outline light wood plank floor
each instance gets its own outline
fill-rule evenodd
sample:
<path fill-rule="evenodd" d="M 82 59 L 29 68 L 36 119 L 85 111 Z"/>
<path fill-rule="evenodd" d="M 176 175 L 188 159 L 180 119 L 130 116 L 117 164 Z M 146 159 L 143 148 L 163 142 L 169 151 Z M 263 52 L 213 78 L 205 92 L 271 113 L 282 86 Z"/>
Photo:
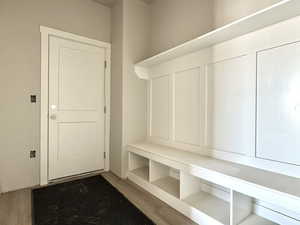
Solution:
<path fill-rule="evenodd" d="M 144 191 L 134 184 L 127 180 L 123 180 L 119 178 L 111 173 L 102 173 L 103 177 L 107 180 L 117 189 L 138 208 L 148 217 L 155 223 L 159 225 L 196 225 L 196 224 L 160 200 L 156 198 L 147 192 Z M 31 190 L 27 189 L 15 192 L 7 193 L 0 196 L 0 225 L 32 225 L 31 210 Z"/>
<path fill-rule="evenodd" d="M 147 192 L 143 190 L 133 183 L 127 180 L 125 181 L 117 177 L 111 173 L 103 173 L 103 177 L 107 180 L 117 189 L 138 208 L 149 218 L 155 223 L 159 225 L 197 225 L 195 223 L 183 215 L 160 200 Z"/>
<path fill-rule="evenodd" d="M 0 196 L 0 224 L 3 225 L 30 225 L 32 224 L 31 209 L 31 190 L 27 189 L 26 190 L 22 190 L 1 195 Z"/>

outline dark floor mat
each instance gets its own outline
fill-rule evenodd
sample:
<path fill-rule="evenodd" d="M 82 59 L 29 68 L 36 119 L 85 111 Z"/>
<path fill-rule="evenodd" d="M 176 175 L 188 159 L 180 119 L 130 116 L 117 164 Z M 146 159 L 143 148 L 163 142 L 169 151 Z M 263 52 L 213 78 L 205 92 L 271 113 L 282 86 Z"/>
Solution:
<path fill-rule="evenodd" d="M 76 181 L 69 182 L 34 190 L 33 193 L 33 200 L 34 224 L 37 225 L 154 225 L 154 223 L 150 220 L 130 202 L 108 182 L 101 176 L 97 176 Z"/>

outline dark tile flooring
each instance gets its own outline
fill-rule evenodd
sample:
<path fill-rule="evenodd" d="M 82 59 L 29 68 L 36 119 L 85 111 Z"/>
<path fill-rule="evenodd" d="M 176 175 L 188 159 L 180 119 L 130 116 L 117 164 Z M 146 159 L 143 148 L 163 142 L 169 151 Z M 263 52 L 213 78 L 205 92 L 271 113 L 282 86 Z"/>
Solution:
<path fill-rule="evenodd" d="M 150 220 L 100 175 L 93 177 L 65 183 L 34 190 L 33 193 L 33 224 L 36 225 L 154 225 L 154 223 Z"/>

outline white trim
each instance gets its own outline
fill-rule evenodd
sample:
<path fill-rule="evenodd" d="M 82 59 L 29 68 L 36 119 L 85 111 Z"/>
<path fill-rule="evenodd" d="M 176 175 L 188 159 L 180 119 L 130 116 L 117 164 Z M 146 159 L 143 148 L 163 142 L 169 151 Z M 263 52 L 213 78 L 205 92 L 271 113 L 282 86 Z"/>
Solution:
<path fill-rule="evenodd" d="M 111 109 L 110 105 L 111 95 L 111 48 L 110 43 L 108 47 L 106 47 L 106 63 L 105 82 L 105 96 L 106 110 L 105 133 L 105 151 L 106 155 L 105 162 L 105 171 L 109 171 L 110 169 L 110 129 Z"/>
<path fill-rule="evenodd" d="M 99 41 L 94 39 L 92 39 L 82 36 L 71 33 L 66 32 L 59 30 L 43 26 L 40 26 L 40 31 L 42 34 L 46 34 L 56 36 L 62 38 L 73 40 L 100 47 L 109 49 L 111 48 L 111 44 L 106 42 Z"/>
<path fill-rule="evenodd" d="M 48 52 L 49 34 L 44 32 L 41 32 L 41 103 L 40 101 L 41 107 L 41 119 L 40 142 L 40 185 L 47 185 L 48 183 L 48 61 Z"/>
<path fill-rule="evenodd" d="M 99 47 L 104 48 L 106 53 L 105 58 L 107 65 L 105 72 L 105 103 L 106 107 L 105 128 L 105 149 L 106 155 L 105 162 L 105 166 L 104 170 L 108 171 L 110 167 L 109 162 L 109 155 L 110 119 L 110 93 L 111 71 L 110 67 L 111 65 L 111 44 L 109 43 L 103 42 L 96 40 L 54 29 L 43 26 L 40 27 L 41 37 L 41 119 L 40 142 L 40 185 L 47 185 L 49 181 L 48 178 L 48 92 L 49 94 L 48 85 L 48 81 L 49 77 L 48 68 L 49 58 L 48 60 L 49 52 L 49 36 L 56 36 L 62 38 L 76 41 L 92 45 Z"/>

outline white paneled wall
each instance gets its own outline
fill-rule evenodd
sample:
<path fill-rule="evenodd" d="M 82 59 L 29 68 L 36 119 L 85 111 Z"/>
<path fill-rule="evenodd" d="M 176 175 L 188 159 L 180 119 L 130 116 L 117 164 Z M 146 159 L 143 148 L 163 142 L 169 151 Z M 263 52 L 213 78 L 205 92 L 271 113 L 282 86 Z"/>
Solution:
<path fill-rule="evenodd" d="M 210 64 L 207 67 L 207 97 L 208 101 L 207 108 L 207 145 L 210 149 L 214 149 L 222 151 L 245 155 L 249 155 L 254 146 L 255 136 L 255 128 L 253 125 L 255 122 L 255 78 L 251 64 L 252 56 L 244 55 Z"/>
<path fill-rule="evenodd" d="M 174 141 L 199 146 L 203 144 L 204 138 L 204 134 L 203 129 L 200 128 L 204 126 L 205 104 L 205 71 L 203 67 L 198 67 L 175 73 L 173 77 L 174 81 L 174 107 L 173 111 L 174 115 Z"/>
<path fill-rule="evenodd" d="M 151 82 L 151 132 L 150 130 L 151 136 L 166 140 L 170 139 L 169 138 L 169 127 L 170 121 L 169 122 L 170 103 L 171 105 L 169 92 L 170 91 L 169 82 L 170 79 L 169 76 L 164 76 L 153 79 Z"/>
<path fill-rule="evenodd" d="M 257 130 L 257 156 L 262 158 L 294 164 L 300 165 L 300 151 L 298 150 L 300 146 L 300 81 L 300 43 L 296 42 L 282 46 L 262 51 L 257 54 L 258 60 L 257 64 L 258 88 L 258 93 Z"/>
<path fill-rule="evenodd" d="M 298 177 L 300 172 L 300 155 L 298 150 L 300 146 L 300 139 L 296 137 L 300 132 L 300 30 L 295 28 L 300 25 L 300 16 L 292 19 L 240 37 L 182 57 L 156 65 L 150 68 L 151 77 L 148 87 L 148 140 L 157 143 L 212 156 L 218 158 Z"/>

